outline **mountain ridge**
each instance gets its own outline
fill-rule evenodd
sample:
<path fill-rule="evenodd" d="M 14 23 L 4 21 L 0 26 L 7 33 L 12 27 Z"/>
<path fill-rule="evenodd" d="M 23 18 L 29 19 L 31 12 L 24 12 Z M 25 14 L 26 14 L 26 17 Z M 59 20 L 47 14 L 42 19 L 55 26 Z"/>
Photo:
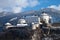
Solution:
<path fill-rule="evenodd" d="M 44 8 L 46 9 L 41 9 L 36 11 L 36 10 L 27 11 L 25 12 L 17 13 L 15 14 L 11 12 L 7 12 L 5 15 L 5 16 L 0 17 L 0 24 L 4 24 L 3 25 L 8 22 L 9 22 L 10 19 L 17 17 L 17 21 L 16 19 L 13 23 L 16 21 L 17 24 L 18 19 L 22 18 L 24 16 L 28 16 L 35 15 L 41 17 L 39 16 L 43 13 L 41 12 L 45 12 L 53 17 L 53 21 L 56 22 L 60 22 L 60 11 L 50 8 Z M 4 11 L 3 14 L 1 13 L 3 15 L 4 15 Z"/>

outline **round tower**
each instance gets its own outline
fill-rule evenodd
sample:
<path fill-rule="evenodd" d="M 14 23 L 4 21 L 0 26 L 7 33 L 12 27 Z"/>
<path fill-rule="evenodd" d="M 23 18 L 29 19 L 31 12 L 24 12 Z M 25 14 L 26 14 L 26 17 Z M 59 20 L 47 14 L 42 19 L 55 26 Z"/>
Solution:
<path fill-rule="evenodd" d="M 48 22 L 52 20 L 50 20 L 52 17 L 46 13 L 42 13 L 41 15 L 41 19 L 46 23 L 47 23 L 47 24 L 51 22 Z"/>
<path fill-rule="evenodd" d="M 25 19 L 19 19 L 18 24 L 22 24 L 26 23 Z"/>
<path fill-rule="evenodd" d="M 9 29 L 7 28 L 13 27 L 11 23 L 6 23 L 5 26 L 6 24 L 6 29 Z"/>

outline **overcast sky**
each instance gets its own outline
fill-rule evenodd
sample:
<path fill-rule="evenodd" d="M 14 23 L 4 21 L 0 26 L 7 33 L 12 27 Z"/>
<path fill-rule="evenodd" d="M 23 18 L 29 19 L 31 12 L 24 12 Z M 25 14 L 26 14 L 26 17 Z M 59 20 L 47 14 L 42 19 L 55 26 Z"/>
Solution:
<path fill-rule="evenodd" d="M 10 12 L 8 11 L 12 12 L 17 13 L 30 10 L 38 10 L 42 8 L 53 8 L 59 10 L 60 10 L 60 0 L 0 0 L 0 12 L 5 11 Z"/>

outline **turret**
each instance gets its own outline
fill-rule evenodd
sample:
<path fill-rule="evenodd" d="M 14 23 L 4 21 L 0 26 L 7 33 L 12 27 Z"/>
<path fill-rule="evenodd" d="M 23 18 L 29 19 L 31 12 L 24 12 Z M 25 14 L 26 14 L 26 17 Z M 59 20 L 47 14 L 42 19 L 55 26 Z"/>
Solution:
<path fill-rule="evenodd" d="M 23 27 L 28 26 L 28 25 L 25 20 L 26 19 L 19 19 L 17 26 L 18 27 Z"/>
<path fill-rule="evenodd" d="M 48 22 L 52 20 L 50 20 L 52 17 L 46 13 L 42 13 L 41 15 L 41 19 L 44 21 L 46 22 L 44 23 L 48 23 L 47 24 L 51 22 Z"/>
<path fill-rule="evenodd" d="M 22 24 L 26 23 L 25 19 L 19 19 L 18 22 L 18 24 Z"/>
<path fill-rule="evenodd" d="M 14 26 L 10 23 L 6 23 L 5 26 L 6 24 L 6 29 L 11 28 L 9 27 L 13 27 Z"/>

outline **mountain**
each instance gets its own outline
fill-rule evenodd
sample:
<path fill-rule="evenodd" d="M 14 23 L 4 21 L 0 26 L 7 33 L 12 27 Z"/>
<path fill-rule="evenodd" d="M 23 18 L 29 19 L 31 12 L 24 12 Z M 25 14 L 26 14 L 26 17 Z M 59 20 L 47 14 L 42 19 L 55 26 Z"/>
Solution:
<path fill-rule="evenodd" d="M 0 25 L 4 25 L 6 22 L 11 22 L 12 24 L 16 24 L 17 23 L 18 19 L 22 18 L 24 16 L 25 17 L 25 16 L 37 15 L 37 16 L 41 16 L 42 12 L 46 12 L 48 14 L 52 16 L 53 22 L 60 22 L 60 11 L 59 10 L 53 9 L 52 8 L 45 8 L 45 9 L 41 9 L 36 11 L 36 10 L 26 11 L 26 12 L 22 12 L 22 13 L 16 13 L 16 14 L 12 13 L 12 12 L 2 12 L 2 13 L 0 13 L 1 14 L 0 16 Z M 12 21 L 10 21 L 12 19 L 17 17 L 18 18 Z M 3 15 L 1 16 L 1 15 Z M 3 13 L 3 14 L 2 13 Z"/>

